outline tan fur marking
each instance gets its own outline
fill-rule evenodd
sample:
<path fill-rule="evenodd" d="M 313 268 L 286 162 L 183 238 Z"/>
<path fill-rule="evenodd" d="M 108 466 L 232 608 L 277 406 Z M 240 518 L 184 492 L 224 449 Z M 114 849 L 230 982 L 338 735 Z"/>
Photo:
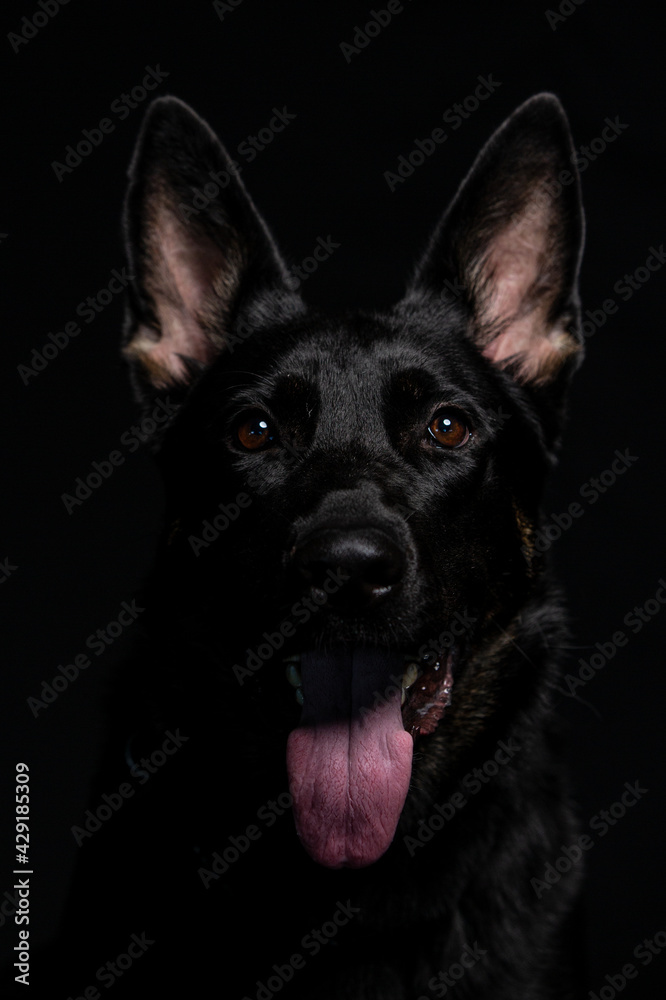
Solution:
<path fill-rule="evenodd" d="M 512 502 L 516 522 L 522 543 L 523 551 L 526 557 L 528 565 L 528 572 L 531 578 L 534 574 L 534 568 L 533 564 L 536 553 L 534 543 L 534 525 L 519 507 L 514 499 Z"/>

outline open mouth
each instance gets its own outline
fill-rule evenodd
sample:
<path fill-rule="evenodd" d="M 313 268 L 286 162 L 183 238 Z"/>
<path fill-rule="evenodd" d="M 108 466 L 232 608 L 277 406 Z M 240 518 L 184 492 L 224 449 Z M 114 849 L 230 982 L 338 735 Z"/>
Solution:
<path fill-rule="evenodd" d="M 302 709 L 300 722 L 288 737 L 287 764 L 297 832 L 312 859 L 328 867 L 363 867 L 376 861 L 390 847 L 409 788 L 414 740 L 434 731 L 451 699 L 452 684 L 451 656 L 420 658 L 373 648 L 357 648 L 344 650 L 310 651 L 288 658 L 286 676 Z"/>

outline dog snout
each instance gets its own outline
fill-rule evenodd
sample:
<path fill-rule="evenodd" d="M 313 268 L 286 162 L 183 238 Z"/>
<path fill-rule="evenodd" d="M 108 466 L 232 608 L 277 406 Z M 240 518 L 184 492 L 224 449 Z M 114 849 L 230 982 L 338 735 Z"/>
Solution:
<path fill-rule="evenodd" d="M 326 530 L 311 536 L 295 546 L 291 555 L 292 568 L 300 579 L 319 600 L 323 593 L 336 609 L 350 613 L 362 612 L 382 601 L 399 587 L 405 570 L 405 556 L 400 546 L 385 533 L 375 528 Z"/>

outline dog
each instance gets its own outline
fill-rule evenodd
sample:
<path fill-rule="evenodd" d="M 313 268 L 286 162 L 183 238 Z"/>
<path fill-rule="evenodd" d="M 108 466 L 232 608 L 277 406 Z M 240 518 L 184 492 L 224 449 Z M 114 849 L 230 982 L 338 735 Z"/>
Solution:
<path fill-rule="evenodd" d="M 148 109 L 132 163 L 124 219 L 130 287 L 122 350 L 145 413 L 167 408 L 172 415 L 153 443 L 165 486 L 165 528 L 151 578 L 139 600 L 142 636 L 132 662 L 120 673 L 111 703 L 112 733 L 92 797 L 115 794 L 122 803 L 81 846 L 81 866 L 66 925 L 76 948 L 62 960 L 72 998 L 114 986 L 118 995 L 203 996 L 268 1000 L 273 997 L 420 1000 L 442 997 L 542 1000 L 577 996 L 579 953 L 576 917 L 581 878 L 576 821 L 561 760 L 555 693 L 567 624 L 563 601 L 536 539 L 544 482 L 557 457 L 569 382 L 583 355 L 577 282 L 583 243 L 583 218 L 569 126 L 557 97 L 541 93 L 520 106 L 487 142 L 436 227 L 397 304 L 389 310 L 323 318 L 309 309 L 225 149 L 207 125 L 178 98 L 159 98 Z"/>

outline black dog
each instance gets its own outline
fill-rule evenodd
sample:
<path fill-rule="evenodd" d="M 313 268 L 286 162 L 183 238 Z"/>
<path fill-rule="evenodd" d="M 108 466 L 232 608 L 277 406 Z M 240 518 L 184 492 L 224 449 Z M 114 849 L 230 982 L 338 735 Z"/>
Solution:
<path fill-rule="evenodd" d="M 583 227 L 568 124 L 556 98 L 541 94 L 520 107 L 488 142 L 436 230 L 400 302 L 386 313 L 323 319 L 307 310 L 229 158 L 207 126 L 176 98 L 157 100 L 147 114 L 131 171 L 125 219 L 132 288 L 123 349 L 146 410 L 166 400 L 178 413 L 157 445 L 166 484 L 167 526 L 152 580 L 142 601 L 143 645 L 117 687 L 115 734 L 96 794 L 131 787 L 117 813 L 86 841 L 69 929 L 76 927 L 76 956 L 63 959 L 72 997 L 113 984 L 119 995 L 269 999 L 274 996 L 398 1000 L 447 996 L 516 1000 L 574 997 L 571 914 L 578 886 L 576 832 L 561 771 L 551 703 L 566 620 L 534 540 L 544 479 L 555 459 L 567 384 L 582 355 L 576 286 Z"/>

